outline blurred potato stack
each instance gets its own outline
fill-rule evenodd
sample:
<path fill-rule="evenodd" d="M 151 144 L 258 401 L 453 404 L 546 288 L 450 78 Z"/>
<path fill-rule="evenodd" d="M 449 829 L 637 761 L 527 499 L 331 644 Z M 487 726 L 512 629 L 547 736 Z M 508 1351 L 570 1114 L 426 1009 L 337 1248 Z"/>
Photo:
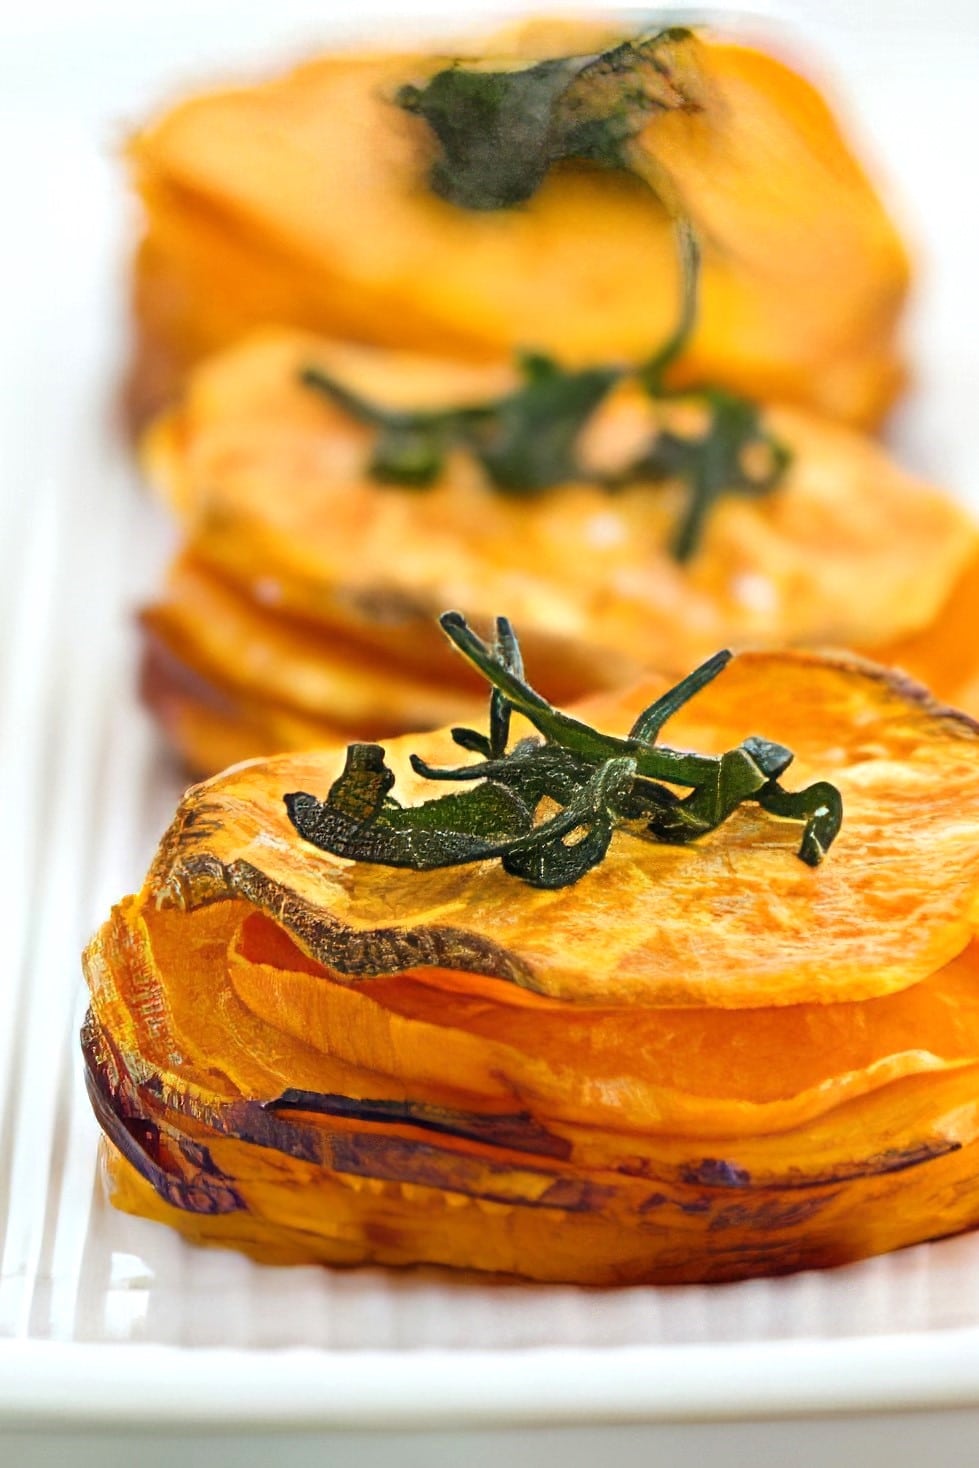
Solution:
<path fill-rule="evenodd" d="M 547 352 L 570 364 L 646 357 L 671 330 L 679 286 L 668 210 L 629 172 L 563 162 L 519 208 L 466 209 L 437 196 L 428 183 L 437 148 L 426 122 L 397 104 L 401 87 L 425 81 L 467 54 L 465 46 L 449 56 L 426 53 L 328 55 L 263 84 L 202 94 L 176 106 L 132 138 L 129 158 L 147 221 L 135 264 L 136 349 L 132 404 L 139 415 L 174 394 L 192 365 L 262 325 L 288 325 L 330 337 L 472 361 L 509 360 L 517 347 Z M 796 402 L 862 427 L 877 424 L 905 379 L 897 331 L 910 273 L 903 244 L 823 98 L 798 74 L 764 51 L 703 36 L 663 44 L 658 52 L 690 104 L 657 110 L 642 139 L 668 189 L 708 242 L 699 325 L 683 365 L 685 379 L 717 381 L 760 397 Z M 520 70 L 554 57 L 584 57 L 606 51 L 632 34 L 608 23 L 540 21 L 470 45 L 473 66 Z"/>
<path fill-rule="evenodd" d="M 432 613 L 456 605 L 478 621 L 506 610 L 561 703 L 619 683 L 645 666 L 680 672 L 718 645 L 838 644 L 897 660 L 949 697 L 979 703 L 972 660 L 947 648 L 978 592 L 974 525 L 939 492 L 908 477 L 869 438 L 906 378 L 898 334 L 909 274 L 904 245 L 826 103 L 810 83 L 772 54 L 713 35 L 669 31 L 655 42 L 653 96 L 632 147 L 641 174 L 571 151 L 543 169 L 531 194 L 503 207 L 468 207 L 433 185 L 448 141 L 406 94 L 433 96 L 454 59 L 422 53 L 327 55 L 273 81 L 194 96 L 134 137 L 129 154 L 146 221 L 134 271 L 136 343 L 129 393 L 149 476 L 177 517 L 185 542 L 159 599 L 145 614 L 144 695 L 191 768 L 206 774 L 242 757 L 356 737 L 379 737 L 468 717 L 478 691 L 432 630 Z M 517 400 L 526 384 L 517 353 L 544 355 L 566 379 L 613 366 L 620 376 L 549 477 L 519 489 L 487 471 L 488 456 L 449 436 L 426 482 L 392 484 L 376 472 L 377 424 L 363 408 L 415 419 Z M 473 46 L 454 71 L 540 78 L 610 52 L 624 37 L 605 23 L 533 23 Z M 758 414 L 729 493 L 717 493 L 681 556 L 676 544 L 695 490 L 676 464 L 704 431 L 703 387 Z M 652 397 L 630 377 L 672 336 L 684 291 L 674 227 L 680 215 L 693 227 L 702 261 L 696 319 L 668 370 L 668 392 Z M 787 465 L 770 492 L 754 492 L 748 462 L 776 444 Z M 634 470 L 656 445 L 673 447 L 653 476 Z M 562 425 L 532 423 L 541 455 Z M 309 387 L 310 370 L 330 379 L 328 394 Z"/>

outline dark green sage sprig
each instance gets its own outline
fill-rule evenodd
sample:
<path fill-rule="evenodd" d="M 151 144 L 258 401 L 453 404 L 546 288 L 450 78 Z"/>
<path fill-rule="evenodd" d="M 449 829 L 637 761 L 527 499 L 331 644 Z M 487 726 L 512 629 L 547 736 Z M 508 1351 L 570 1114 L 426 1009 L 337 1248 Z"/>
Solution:
<path fill-rule="evenodd" d="M 368 472 L 382 482 L 420 488 L 431 485 L 442 473 L 447 452 L 458 447 L 468 450 L 482 466 L 492 483 L 504 493 L 527 496 L 583 476 L 577 456 L 577 440 L 586 423 L 622 374 L 618 369 L 599 367 L 568 373 L 546 356 L 527 354 L 518 359 L 524 383 L 515 391 L 485 403 L 432 411 L 406 411 L 381 408 L 358 396 L 316 367 L 303 369 L 302 383 L 328 396 L 357 419 L 377 429 Z"/>
<path fill-rule="evenodd" d="M 678 480 L 687 487 L 688 499 L 669 546 L 674 558 L 683 564 L 695 554 L 709 510 L 726 493 L 764 494 L 777 486 L 791 460 L 790 450 L 765 428 L 757 406 L 718 387 L 688 392 L 653 391 L 650 378 L 665 371 L 666 357 L 662 352 L 635 371 L 602 366 L 570 372 L 542 355 L 524 355 L 518 360 L 524 380 L 519 389 L 496 400 L 432 412 L 385 409 L 357 395 L 318 368 L 306 367 L 300 376 L 303 384 L 328 396 L 352 416 L 376 429 L 368 471 L 378 482 L 422 489 L 439 480 L 451 449 L 469 451 L 500 493 L 525 498 L 573 482 L 597 483 L 612 492 L 630 483 Z M 633 463 L 615 475 L 597 473 L 579 459 L 578 442 L 588 422 L 615 385 L 634 375 L 644 382 L 651 395 L 663 400 L 691 399 L 706 408 L 706 426 L 700 436 L 688 437 L 663 428 Z M 762 451 L 763 468 L 751 467 L 750 452 Z"/>
<path fill-rule="evenodd" d="M 442 410 L 400 411 L 369 402 L 317 367 L 303 370 L 301 380 L 376 431 L 368 472 L 379 482 L 423 489 L 441 476 L 449 451 L 462 448 L 474 457 L 498 491 L 528 497 L 573 481 L 598 483 L 611 490 L 629 482 L 679 478 L 688 488 L 687 505 L 670 543 L 674 558 L 683 563 L 695 553 L 711 506 L 725 492 L 765 493 L 777 486 L 790 460 L 789 450 L 764 429 L 755 405 L 713 386 L 687 389 L 681 396 L 698 398 L 707 410 L 707 427 L 698 439 L 663 431 L 624 473 L 601 475 L 582 462 L 577 446 L 585 427 L 613 389 L 629 376 L 639 381 L 654 400 L 678 397 L 665 383 L 668 370 L 684 350 L 696 323 L 700 256 L 694 229 L 668 197 L 669 185 L 634 143 L 654 112 L 702 108 L 698 69 L 691 61 L 692 32 L 675 27 L 625 42 L 599 55 L 548 60 L 529 67 L 497 72 L 457 65 L 441 70 L 422 87 L 406 86 L 397 95 L 398 104 L 425 119 L 440 147 L 429 177 L 433 191 L 459 207 L 483 211 L 515 206 L 534 195 L 553 163 L 572 157 L 635 173 L 658 195 L 674 218 L 680 263 L 681 298 L 676 325 L 665 343 L 638 369 L 606 365 L 572 371 L 539 354 L 525 354 L 518 359 L 523 382 L 516 390 L 494 400 Z M 764 463 L 760 473 L 749 467 L 752 448 Z"/>
<path fill-rule="evenodd" d="M 821 781 L 794 793 L 778 783 L 794 756 L 788 748 L 755 735 L 718 757 L 681 751 L 656 743 L 667 720 L 724 670 L 732 654 L 720 651 L 641 712 L 626 738 L 605 734 L 554 708 L 525 681 L 519 644 L 507 619 L 498 618 L 495 641 L 487 645 L 455 611 L 439 619 L 450 641 L 491 683 L 488 734 L 462 727 L 451 731 L 456 744 L 481 758 L 473 764 L 448 768 L 433 767 L 416 755 L 410 759 L 415 772 L 432 781 L 461 783 L 472 788 L 444 794 L 414 806 L 402 806 L 390 793 L 396 781 L 379 744 L 350 744 L 344 769 L 323 801 L 303 791 L 283 796 L 290 820 L 302 837 L 319 848 L 348 859 L 422 871 L 498 858 L 507 872 L 538 888 L 559 888 L 574 883 L 604 859 L 615 829 L 670 844 L 685 844 L 718 827 L 745 801 L 754 801 L 771 814 L 805 824 L 797 856 L 812 867 L 822 860 L 841 826 L 842 800 L 836 787 Z M 511 712 L 523 714 L 542 737 L 529 736 L 509 748 Z M 679 796 L 672 787 L 690 788 Z"/>
<path fill-rule="evenodd" d="M 643 456 L 627 470 L 630 480 L 681 481 L 687 486 L 688 496 L 684 511 L 674 532 L 670 551 L 681 565 L 691 559 L 699 545 L 707 518 L 715 502 L 726 493 L 757 495 L 768 493 L 778 485 L 792 459 L 787 446 L 763 428 L 758 407 L 751 401 L 718 388 L 703 389 L 700 400 L 707 412 L 707 423 L 701 437 L 690 437 L 662 429 Z M 761 467 L 750 467 L 749 454 L 760 449 L 765 457 Z"/>
<path fill-rule="evenodd" d="M 688 28 L 672 27 L 627 41 L 599 54 L 545 60 L 528 67 L 494 71 L 457 63 L 433 75 L 424 86 L 404 85 L 395 99 L 406 110 L 422 117 L 438 142 L 439 152 L 428 178 L 433 191 L 455 205 L 475 211 L 514 207 L 534 196 L 553 164 L 573 157 L 613 168 L 630 168 L 629 146 L 657 111 L 701 111 L 703 103 L 697 67 L 688 64 L 695 37 Z"/>

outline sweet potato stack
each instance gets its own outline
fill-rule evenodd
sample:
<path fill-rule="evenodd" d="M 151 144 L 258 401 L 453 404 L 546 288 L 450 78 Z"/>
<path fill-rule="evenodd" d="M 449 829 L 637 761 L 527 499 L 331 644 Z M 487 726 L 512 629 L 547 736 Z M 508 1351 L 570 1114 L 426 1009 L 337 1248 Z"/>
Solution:
<path fill-rule="evenodd" d="M 693 221 L 704 243 L 704 279 L 698 327 L 680 370 L 686 381 L 710 380 L 753 395 L 807 405 L 861 426 L 878 422 L 905 380 L 898 334 L 910 271 L 904 245 L 824 100 L 810 83 L 773 56 L 705 33 L 666 45 L 664 57 L 686 98 L 669 93 L 643 133 L 642 145 L 657 176 L 659 198 L 629 173 L 565 159 L 519 207 L 488 211 L 458 207 L 433 193 L 427 178 L 436 152 L 428 126 L 396 103 L 404 84 L 423 84 L 454 59 L 430 53 L 330 54 L 263 84 L 213 90 L 188 99 L 149 123 L 130 142 L 130 164 L 146 217 L 133 280 L 136 339 L 131 388 L 133 413 L 140 422 L 177 392 L 190 366 L 260 326 L 285 325 L 335 338 L 471 361 L 507 361 L 518 348 L 542 351 L 571 364 L 644 357 L 671 331 L 679 289 L 667 198 Z M 622 23 L 549 19 L 460 46 L 454 55 L 505 70 L 552 58 L 598 54 L 624 39 Z"/>
<path fill-rule="evenodd" d="M 367 473 L 372 430 L 300 382 L 301 369 L 315 367 L 370 397 L 416 407 L 482 398 L 513 385 L 513 368 L 477 368 L 387 351 L 330 345 L 300 333 L 270 332 L 197 368 L 179 406 L 164 415 L 144 440 L 144 464 L 183 528 L 187 548 L 172 567 L 163 598 L 145 614 L 144 695 L 194 771 L 208 775 L 237 759 L 349 738 L 374 738 L 470 716 L 482 694 L 436 631 L 434 617 L 451 605 L 484 620 L 506 607 L 535 667 L 547 666 L 552 694 L 560 702 L 632 679 L 646 666 L 681 673 L 722 645 L 796 643 L 881 649 L 953 701 L 963 689 L 969 660 L 942 668 L 943 649 L 961 639 L 938 631 L 944 603 L 977 554 L 977 527 L 947 496 L 902 471 L 873 440 L 800 409 L 770 409 L 763 421 L 793 455 L 780 487 L 766 495 L 728 494 L 711 508 L 696 555 L 681 565 L 668 549 L 690 493 L 681 483 L 628 483 L 615 490 L 571 482 L 530 498 L 501 494 L 464 452 L 453 454 L 441 482 L 420 490 L 380 486 Z M 615 394 L 588 427 L 588 451 L 598 463 L 615 465 L 664 421 L 665 409 L 628 390 Z"/>
<path fill-rule="evenodd" d="M 979 726 L 884 670 L 849 659 L 790 653 L 741 655 L 669 725 L 670 744 L 707 751 L 727 749 L 755 728 L 795 749 L 792 784 L 828 777 L 843 795 L 844 826 L 828 858 L 814 870 L 795 860 L 798 830 L 750 805 L 692 846 L 669 846 L 617 832 L 604 863 L 560 891 L 535 891 L 490 862 L 420 873 L 345 861 L 308 845 L 290 823 L 282 797 L 298 788 L 324 794 L 342 766 L 341 749 L 247 763 L 188 792 L 140 893 L 117 907 L 85 955 L 93 1005 L 83 1034 L 92 1100 L 106 1134 L 106 1162 L 114 1201 L 209 1243 L 233 1244 L 264 1260 L 441 1264 L 548 1280 L 611 1283 L 726 1279 L 836 1263 L 972 1226 L 979 1218 Z M 386 752 L 403 798 L 431 793 L 407 763 L 412 750 L 443 764 L 453 747 L 446 733 L 389 741 Z M 586 712 L 594 726 L 621 732 L 663 685 L 652 680 L 626 694 L 597 698 Z"/>

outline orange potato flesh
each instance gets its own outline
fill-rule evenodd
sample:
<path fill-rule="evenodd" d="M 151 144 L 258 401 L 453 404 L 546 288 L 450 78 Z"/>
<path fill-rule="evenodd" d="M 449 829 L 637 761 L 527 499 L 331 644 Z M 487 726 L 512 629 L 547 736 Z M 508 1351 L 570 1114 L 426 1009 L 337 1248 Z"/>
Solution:
<path fill-rule="evenodd" d="M 529 1062 L 515 1049 L 445 1025 L 441 1038 L 449 1069 L 427 1077 L 418 1063 L 427 1039 L 423 1024 L 402 1022 L 392 1048 L 381 1004 L 367 991 L 361 1004 L 360 1041 L 364 1048 L 372 1028 L 376 1052 L 360 1067 L 342 1058 L 350 1043 L 340 1028 L 299 1036 L 285 1034 L 282 999 L 267 1014 L 243 1005 L 226 970 L 236 913 L 196 911 L 182 922 L 127 901 L 118 908 L 87 953 L 94 1017 L 135 1086 L 153 1084 L 141 1097 L 177 1118 L 227 1135 L 238 1097 L 253 1098 L 266 1116 L 292 1095 L 281 1116 L 300 1116 L 301 1134 L 313 1126 L 418 1134 L 453 1149 L 477 1143 L 499 1160 L 506 1154 L 648 1179 L 685 1181 L 714 1155 L 767 1186 L 831 1180 L 898 1168 L 911 1158 L 968 1143 L 979 1127 L 974 1034 L 965 1015 L 952 1044 L 931 1013 L 919 1055 L 889 1055 L 887 1038 L 878 1039 L 864 1074 L 832 1072 L 834 1054 L 823 1057 L 825 1098 L 797 1092 L 770 1104 L 688 1094 L 650 1085 L 657 1055 L 624 1051 L 618 1083 L 605 1076 L 605 1093 L 574 1072 L 575 1006 L 550 1004 L 550 1054 L 559 1031 L 570 1041 L 564 1074 L 553 1068 L 549 1087 L 528 1085 Z M 975 949 L 931 978 L 921 997 L 832 1006 L 726 1012 L 716 1023 L 733 1049 L 744 1093 L 759 1085 L 752 1042 L 778 1032 L 791 1042 L 806 1028 L 838 1039 L 849 1025 L 898 1020 L 930 1006 L 947 1007 L 975 986 Z M 705 1011 L 657 1010 L 654 1015 L 682 1038 L 706 1032 Z M 341 1020 L 348 1005 L 325 970 L 311 968 L 327 992 L 318 1002 Z M 340 1106 L 317 1115 L 316 1097 L 327 1102 L 355 1096 L 375 1111 L 367 1118 Z M 515 1003 L 496 981 L 482 981 L 498 1005 Z M 853 1134 L 839 1120 L 860 1116 L 860 1150 L 853 1152 Z M 610 1011 L 600 1022 L 627 1030 L 627 1011 Z M 456 981 L 480 992 L 478 977 L 456 974 Z M 288 1150 L 288 1138 L 265 1138 L 263 1144 Z M 963 1085 L 972 1086 L 972 1104 L 963 1106 Z M 200 1016 L 201 992 L 214 1012 Z"/>
<path fill-rule="evenodd" d="M 651 1136 L 764 1137 L 809 1123 L 845 1102 L 907 1076 L 979 1063 L 979 971 L 974 947 L 913 988 L 876 1000 L 745 1010 L 594 1008 L 541 998 L 474 975 L 419 971 L 350 987 L 304 956 L 268 918 L 254 913 L 236 930 L 234 912 L 200 909 L 191 916 L 153 911 L 144 905 L 123 907 L 104 943 L 113 945 L 115 977 L 103 983 L 96 1010 L 123 1049 L 168 1072 L 170 1052 L 148 1033 L 139 1005 L 125 999 L 133 980 L 120 984 L 117 973 L 153 972 L 154 1023 L 165 1000 L 167 1044 L 181 1054 L 179 1085 L 203 1085 L 218 1096 L 346 1089 L 448 1104 L 504 1109 L 516 1100 L 546 1123 L 607 1128 Z M 203 982 L 214 999 L 214 1012 L 201 1016 L 196 990 Z M 277 950 L 278 963 L 245 956 L 249 944 Z M 225 1054 L 234 1068 L 219 1076 L 212 1061 Z"/>
<path fill-rule="evenodd" d="M 260 337 L 199 369 L 180 408 L 162 418 L 145 440 L 144 462 L 151 478 L 175 513 L 196 556 L 242 586 L 273 579 L 280 608 L 316 619 L 384 594 L 420 621 L 449 605 L 490 617 L 504 605 L 516 626 L 630 655 L 640 646 L 646 663 L 689 662 L 732 640 L 876 642 L 929 625 L 976 549 L 976 530 L 969 518 L 937 490 L 901 471 L 875 443 L 797 410 L 770 409 L 765 423 L 794 453 L 783 486 L 768 496 L 725 495 L 713 510 L 696 558 L 680 567 L 667 550 L 686 498 L 681 485 L 628 484 L 613 496 L 597 485 L 569 484 L 531 498 L 502 495 L 488 485 L 467 455 L 453 458 L 441 482 L 420 493 L 379 486 L 367 473 L 372 431 L 298 382 L 303 366 L 317 365 L 367 397 L 395 406 L 445 406 L 494 396 L 511 378 L 492 368 L 460 377 L 456 363 L 337 346 L 302 336 L 276 333 Z M 590 433 L 590 453 L 609 459 L 656 428 L 656 408 L 625 391 L 612 398 Z"/>
<path fill-rule="evenodd" d="M 173 1181 L 154 1192 L 112 1145 L 105 1151 L 113 1202 L 178 1227 L 197 1242 L 230 1243 L 270 1262 L 432 1262 L 551 1279 L 604 1283 L 724 1278 L 832 1263 L 970 1225 L 978 1213 L 973 1142 L 979 1128 L 978 1065 L 889 1082 L 878 1067 L 871 1094 L 831 1108 L 826 1117 L 775 1136 L 624 1135 L 554 1122 L 536 1097 L 522 1114 L 529 1150 L 480 1142 L 403 1122 L 363 1123 L 298 1107 L 275 1114 L 281 1131 L 248 1130 L 280 1091 L 282 1076 L 359 1096 L 401 1097 L 403 1090 L 383 1074 L 352 1070 L 237 1005 L 223 974 L 223 939 L 236 920 L 227 903 L 186 913 L 135 912 L 130 903 L 89 952 L 94 1012 L 112 1031 L 115 1054 L 133 1045 L 139 1058 L 119 1080 L 122 1093 L 143 1080 L 140 1136 L 157 1129 L 156 1159 L 181 1188 L 181 1209 L 173 1208 Z M 881 1016 L 905 1008 L 910 995 L 867 1005 L 828 1005 L 828 1016 L 759 1011 L 729 1016 L 744 1032 L 735 1067 L 748 1082 L 769 1057 L 752 1046 L 774 1023 L 791 1043 L 811 1018 L 824 1037 L 843 1038 L 854 1016 L 887 1049 Z M 942 1007 L 957 1003 L 966 971 L 974 984 L 975 958 L 925 983 L 912 1003 L 934 1040 L 944 1027 Z M 501 1108 L 435 1087 L 436 1103 L 479 1105 L 490 1124 Z M 167 1080 L 161 1070 L 178 1046 L 180 1077 Z M 234 1109 L 238 1089 L 267 1104 Z M 157 991 L 148 984 L 147 954 L 159 965 Z M 132 941 L 145 919 L 153 948 Z M 460 1041 L 455 1031 L 443 1039 L 443 1056 Z M 658 1011 L 666 1027 L 676 1024 L 677 1012 Z M 430 1100 L 432 1090 L 413 1086 L 409 1094 Z M 540 1009 L 546 1002 L 524 996 L 520 1004 Z M 702 1024 L 703 1011 L 684 1020 Z M 164 1084 L 144 1088 L 156 1074 Z"/>
<path fill-rule="evenodd" d="M 940 1095 L 961 1068 L 978 1065 L 975 1022 L 976 952 L 974 947 L 921 984 L 885 999 L 738 1011 L 587 1008 L 540 998 L 476 975 L 417 972 L 348 988 L 299 953 L 280 929 L 274 943 L 292 970 L 242 961 L 240 903 L 176 914 L 130 899 L 118 908 L 88 957 L 95 1015 L 137 1074 L 154 1073 L 172 1104 L 181 1097 L 217 1108 L 240 1095 L 273 1099 L 288 1091 L 416 1102 L 448 1116 L 505 1117 L 519 1105 L 545 1129 L 543 1154 L 617 1168 L 646 1148 L 643 1176 L 655 1161 L 660 1176 L 681 1174 L 700 1148 L 727 1147 L 741 1161 L 748 1148 L 753 1175 L 777 1170 L 783 1131 L 806 1137 L 807 1169 L 824 1176 L 844 1164 L 846 1140 L 831 1130 L 836 1109 L 861 1098 L 863 1144 L 870 1158 L 899 1150 L 892 1109 L 874 1106 L 885 1087 L 889 1096 L 927 1078 Z M 915 1145 L 930 1141 L 912 1092 L 904 1129 L 919 1133 Z M 775 1057 L 780 1046 L 800 1055 L 796 1070 Z M 252 913 L 243 926 L 261 925 L 268 946 L 267 919 Z M 541 1151 L 542 1136 L 531 1136 L 524 1150 Z M 200 1013 L 201 990 L 209 996 L 210 1011 Z"/>
<path fill-rule="evenodd" d="M 525 995 L 518 1005 L 492 981 L 420 971 L 355 986 L 338 983 L 294 948 L 274 963 L 247 956 L 247 945 L 270 941 L 265 931 L 257 939 L 253 925 L 271 920 L 255 915 L 247 921 L 227 953 L 230 984 L 237 998 L 269 1024 L 365 1071 L 380 1070 L 413 1090 L 440 1083 L 501 1104 L 510 1095 L 550 1118 L 651 1132 L 743 1136 L 788 1129 L 856 1095 L 913 1072 L 979 1062 L 979 957 L 973 947 L 929 978 L 895 995 L 857 1003 L 803 1004 L 755 1010 L 594 1008 Z"/>
<path fill-rule="evenodd" d="M 478 214 L 447 204 L 425 182 L 434 147 L 426 125 L 391 103 L 399 84 L 433 74 L 445 60 L 417 55 L 327 55 L 271 82 L 195 96 L 153 121 L 131 141 L 130 158 L 146 219 L 133 288 L 138 338 L 135 394 L 140 412 L 170 394 L 190 364 L 259 325 L 291 325 L 353 340 L 487 360 L 530 346 L 576 362 L 647 356 L 671 329 L 677 294 L 677 271 L 668 217 L 649 189 L 630 175 L 567 163 L 552 171 L 537 194 L 521 208 Z M 908 260 L 901 240 L 823 100 L 811 85 L 772 56 L 708 36 L 689 48 L 703 111 L 654 115 L 640 139 L 640 151 L 700 228 L 705 258 L 701 315 L 681 372 L 688 380 L 709 378 L 762 397 L 778 395 L 861 425 L 877 421 L 904 380 L 897 328 L 908 284 Z M 486 54 L 512 58 L 587 53 L 615 38 L 608 25 L 548 23 L 491 43 Z"/>
<path fill-rule="evenodd" d="M 971 714 L 979 715 L 979 638 L 975 635 L 979 622 L 979 557 L 968 565 L 953 586 L 949 597 L 933 622 L 917 632 L 891 642 L 878 651 L 879 660 L 906 671 L 931 689 L 937 697 Z"/>
<path fill-rule="evenodd" d="M 590 1127 L 571 1135 L 574 1149 L 566 1157 L 530 1155 L 403 1125 L 369 1126 L 302 1113 L 295 1135 L 236 1138 L 207 1105 L 164 1091 L 165 1102 L 144 1093 L 146 1121 L 161 1128 L 163 1144 L 155 1154 L 196 1193 L 179 1212 L 160 1199 L 110 1147 L 108 1158 L 114 1202 L 176 1225 L 197 1241 L 232 1242 L 260 1258 L 283 1262 L 429 1262 L 593 1283 L 720 1278 L 832 1263 L 975 1222 L 974 1139 L 979 1122 L 975 1065 L 968 1070 L 881 1086 L 869 1100 L 835 1108 L 824 1123 L 752 1142 L 727 1138 L 613 1138 Z M 830 1134 L 830 1157 L 822 1140 L 822 1172 L 796 1164 L 819 1151 L 820 1131 Z M 322 1056 L 322 1082 L 335 1084 L 338 1067 Z M 230 1207 L 230 1214 L 201 1217 L 200 1207 Z M 556 1254 L 546 1246 L 559 1235 L 571 1245 Z M 782 1180 L 768 1180 L 781 1165 Z"/>

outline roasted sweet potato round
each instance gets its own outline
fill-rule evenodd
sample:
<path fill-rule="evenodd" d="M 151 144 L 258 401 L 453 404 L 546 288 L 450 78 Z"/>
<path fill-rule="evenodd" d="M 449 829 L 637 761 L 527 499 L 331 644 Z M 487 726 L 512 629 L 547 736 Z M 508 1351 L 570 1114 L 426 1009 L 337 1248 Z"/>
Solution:
<path fill-rule="evenodd" d="M 109 1180 L 117 1203 L 172 1223 L 197 1240 L 233 1244 L 268 1260 L 445 1264 L 536 1278 L 600 1283 L 721 1279 L 838 1262 L 971 1226 L 979 1219 L 979 1152 L 975 1100 L 979 1063 L 979 727 L 878 666 L 801 653 L 740 655 L 666 726 L 672 746 L 720 752 L 756 729 L 796 751 L 788 782 L 830 778 L 843 797 L 843 828 L 821 866 L 796 862 L 797 830 L 763 809 L 745 805 L 709 835 L 679 848 L 618 830 L 601 865 L 560 891 L 534 890 L 490 861 L 435 871 L 397 870 L 331 855 L 300 837 L 283 800 L 294 789 L 327 790 L 343 763 L 339 750 L 251 762 L 188 792 L 140 893 L 117 907 L 85 955 L 92 1004 L 84 1035 L 92 1099 L 105 1133 Z M 439 734 L 390 741 L 385 749 L 402 801 L 429 793 L 407 754 L 443 764 L 452 741 Z M 594 726 L 620 732 L 663 685 L 651 680 L 628 694 L 598 698 L 578 712 Z"/>

